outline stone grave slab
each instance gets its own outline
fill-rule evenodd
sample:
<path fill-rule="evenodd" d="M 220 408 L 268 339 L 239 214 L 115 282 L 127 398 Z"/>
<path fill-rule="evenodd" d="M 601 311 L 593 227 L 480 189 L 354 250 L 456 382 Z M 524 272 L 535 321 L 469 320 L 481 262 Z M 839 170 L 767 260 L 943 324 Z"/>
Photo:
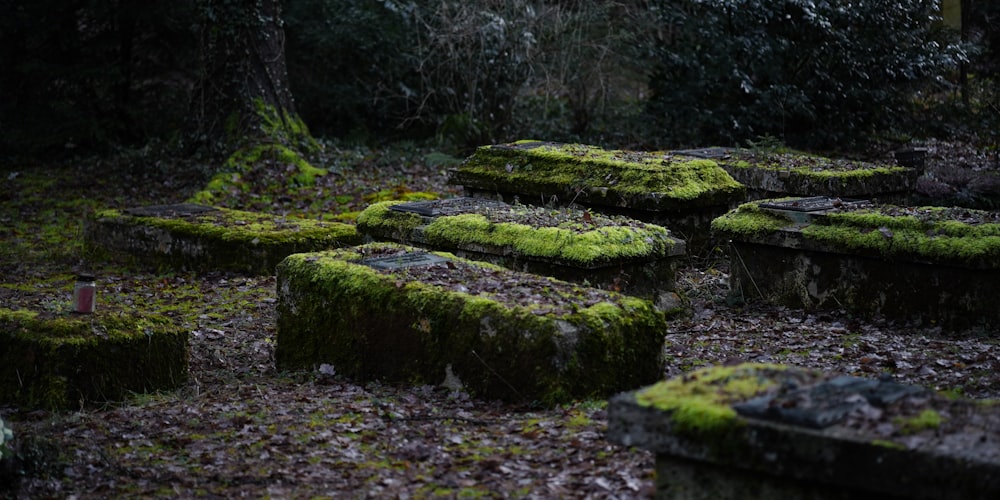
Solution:
<path fill-rule="evenodd" d="M 139 207 L 122 210 L 100 210 L 84 222 L 84 238 L 86 251 L 94 258 L 119 258 L 148 265 L 203 271 L 216 269 L 265 274 L 273 273 L 278 262 L 291 253 L 319 250 L 360 243 L 361 239 L 352 225 L 212 207 L 188 203 Z"/>
<path fill-rule="evenodd" d="M 922 168 L 917 168 L 915 163 L 906 159 L 906 166 L 831 158 L 799 152 L 757 151 L 752 149 L 716 147 L 673 151 L 672 153 L 684 157 L 711 159 L 715 161 L 737 181 L 747 187 L 747 200 L 794 196 L 818 196 L 848 198 L 876 198 L 882 202 L 904 202 L 915 187 L 917 178 L 922 174 Z"/>
<path fill-rule="evenodd" d="M 902 384 L 889 379 L 866 379 L 780 365 L 748 364 L 703 369 L 611 398 L 608 408 L 608 440 L 619 444 L 650 450 L 656 454 L 656 498 L 675 499 L 745 498 L 750 499 L 791 498 L 841 499 L 864 498 L 915 499 L 962 498 L 983 499 L 1000 497 L 1000 404 L 948 398 L 921 387 Z"/>
<path fill-rule="evenodd" d="M 663 304 L 664 309 L 676 309 L 680 303 L 673 291 L 676 261 L 685 254 L 685 242 L 676 238 L 665 228 L 620 216 L 607 216 L 569 208 L 548 208 L 509 204 L 496 200 L 469 197 L 409 203 L 387 202 L 371 205 L 358 217 L 358 231 L 371 239 L 406 243 L 454 253 L 465 258 L 487 261 L 517 270 L 554 277 L 647 298 Z"/>
<path fill-rule="evenodd" d="M 467 195 L 549 206 L 582 205 L 603 213 L 624 215 L 640 220 L 670 227 L 692 246 L 701 247 L 711 219 L 744 199 L 744 187 L 736 181 L 712 159 L 687 157 L 666 152 L 607 150 L 594 146 L 528 140 L 481 147 L 457 169 L 451 172 L 449 183 L 463 186 Z"/>
<path fill-rule="evenodd" d="M 790 204 L 799 202 L 823 207 L 822 199 L 798 199 L 769 200 L 747 203 L 713 222 L 713 230 L 728 240 L 732 260 L 731 291 L 737 299 L 758 299 L 807 309 L 843 309 L 864 315 L 880 314 L 896 320 L 938 325 L 950 330 L 989 328 L 1000 325 L 1000 311 L 994 305 L 1000 291 L 1000 213 L 941 207 L 904 207 L 828 198 L 829 207 L 800 212 Z"/>
<path fill-rule="evenodd" d="M 83 404 L 123 400 L 133 393 L 141 393 L 180 387 L 188 378 L 188 331 L 162 317 L 128 316 L 120 313 L 58 314 L 0 308 L 0 404 L 10 404 L 26 409 L 64 410 L 77 409 Z"/>
<path fill-rule="evenodd" d="M 372 243 L 344 249 L 291 255 L 278 266 L 276 360 L 279 369 L 311 369 L 322 364 L 332 365 L 337 373 L 358 381 L 380 380 L 395 383 L 434 384 L 456 379 L 476 397 L 524 403 L 540 402 L 548 405 L 607 395 L 657 380 L 662 375 L 666 317 L 646 300 L 460 258 L 393 243 Z"/>

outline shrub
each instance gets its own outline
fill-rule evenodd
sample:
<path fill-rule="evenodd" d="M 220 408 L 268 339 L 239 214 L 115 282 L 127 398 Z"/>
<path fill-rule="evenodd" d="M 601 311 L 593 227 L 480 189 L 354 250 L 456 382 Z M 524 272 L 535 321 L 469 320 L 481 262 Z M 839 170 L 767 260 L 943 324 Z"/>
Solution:
<path fill-rule="evenodd" d="M 871 133 L 885 130 L 906 119 L 908 100 L 915 86 L 939 79 L 963 56 L 957 44 L 942 42 L 936 22 L 936 0 L 870 0 L 861 2 L 796 0 L 658 0 L 653 5 L 664 35 L 658 48 L 658 65 L 651 82 L 653 96 L 647 108 L 655 121 L 674 144 L 697 146 L 715 143 L 732 144 L 757 136 L 774 135 L 795 146 L 827 147 L 842 141 L 857 141 Z"/>

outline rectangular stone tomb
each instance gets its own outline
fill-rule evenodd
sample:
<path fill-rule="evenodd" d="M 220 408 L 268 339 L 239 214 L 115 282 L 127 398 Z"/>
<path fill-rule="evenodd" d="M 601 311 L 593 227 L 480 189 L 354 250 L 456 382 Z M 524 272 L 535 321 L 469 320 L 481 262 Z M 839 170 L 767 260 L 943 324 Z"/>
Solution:
<path fill-rule="evenodd" d="M 904 202 L 916 184 L 922 169 L 890 164 L 879 164 L 854 160 L 836 159 L 797 152 L 771 152 L 737 148 L 703 148 L 699 149 L 672 151 L 674 155 L 713 159 L 737 181 L 747 187 L 747 200 L 789 196 L 819 196 L 849 198 L 876 198 L 882 202 Z"/>
<path fill-rule="evenodd" d="M 487 261 L 513 269 L 578 282 L 586 282 L 593 286 L 657 300 L 676 305 L 673 295 L 675 261 L 685 253 L 685 242 L 673 237 L 667 229 L 620 216 L 608 216 L 567 208 L 560 209 L 508 204 L 500 201 L 481 198 L 456 198 L 412 203 L 386 202 L 370 205 L 357 219 L 357 230 L 370 239 L 402 242 L 455 253 L 461 257 Z"/>
<path fill-rule="evenodd" d="M 133 394 L 176 388 L 186 383 L 188 370 L 188 335 L 186 330 L 161 317 L 126 316 L 118 313 L 98 313 L 82 315 L 58 314 L 0 308 L 0 404 L 17 406 L 24 409 L 66 410 L 79 408 L 81 404 L 122 400 Z"/>
<path fill-rule="evenodd" d="M 381 380 L 396 383 L 460 385 L 477 397 L 527 403 L 557 404 L 573 400 L 600 397 L 657 380 L 663 369 L 662 349 L 667 320 L 646 300 L 467 260 L 446 253 L 432 253 L 392 243 L 371 243 L 362 246 L 323 252 L 290 255 L 278 266 L 276 359 L 279 369 L 312 369 L 322 364 L 332 365 L 337 373 L 358 381 Z"/>
<path fill-rule="evenodd" d="M 707 368 L 611 398 L 608 408 L 608 439 L 615 443 L 650 450 L 656 454 L 656 497 L 665 499 L 776 498 L 848 499 L 863 498 L 908 499 L 1000 499 L 1000 404 L 946 398 L 922 387 L 905 385 L 890 380 L 828 375 L 816 371 L 778 365 L 743 364 Z"/>
<path fill-rule="evenodd" d="M 902 207 L 836 199 L 826 208 L 816 197 L 798 200 L 762 201 L 748 203 L 712 222 L 716 233 L 730 240 L 731 268 L 731 292 L 736 298 L 751 299 L 761 298 L 774 303 L 810 309 L 844 309 L 863 315 L 881 314 L 896 320 L 941 326 L 952 331 L 1000 326 L 1000 310 L 994 305 L 1000 293 L 1000 213 L 943 207 Z M 801 207 L 788 206 L 799 201 L 804 205 L 814 204 L 818 210 L 802 212 Z"/>
<path fill-rule="evenodd" d="M 265 274 L 273 273 L 276 265 L 285 257 L 293 253 L 319 250 L 361 243 L 354 226 L 337 222 L 327 222 L 184 203 L 180 204 L 139 207 L 122 210 L 100 210 L 84 222 L 84 237 L 86 252 L 94 258 L 122 258 L 147 265 L 202 271 L 225 270 Z"/>
<path fill-rule="evenodd" d="M 449 182 L 463 186 L 467 194 L 479 197 L 496 197 L 502 200 L 549 206 L 579 204 L 604 213 L 621 214 L 643 221 L 665 225 L 676 231 L 691 245 L 700 247 L 707 239 L 710 220 L 744 199 L 744 187 L 737 182 L 712 159 L 687 157 L 663 152 L 606 150 L 593 146 L 535 141 L 521 141 L 513 143 L 480 147 L 468 160 L 451 173 Z"/>

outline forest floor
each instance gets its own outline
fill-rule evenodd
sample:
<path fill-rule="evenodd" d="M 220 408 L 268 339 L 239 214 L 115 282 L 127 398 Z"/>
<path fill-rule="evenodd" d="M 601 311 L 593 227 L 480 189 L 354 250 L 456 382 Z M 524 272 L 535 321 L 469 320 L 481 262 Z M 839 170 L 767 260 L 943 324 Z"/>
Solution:
<path fill-rule="evenodd" d="M 649 497 L 653 490 L 653 457 L 645 451 L 624 448 L 605 441 L 605 401 L 582 401 L 552 409 L 477 400 L 439 386 L 400 387 L 373 383 L 358 386 L 328 367 L 312 372 L 285 372 L 274 369 L 275 277 L 220 273 L 161 272 L 82 260 L 82 220 L 91 210 L 182 202 L 206 183 L 205 168 L 194 161 L 174 161 L 142 149 L 101 158 L 70 158 L 43 164 L 23 163 L 0 166 L 0 307 L 67 313 L 75 272 L 87 266 L 99 276 L 99 301 L 167 315 L 190 331 L 190 374 L 188 384 L 176 391 L 135 395 L 125 402 L 99 405 L 84 402 L 74 411 L 56 413 L 0 408 L 0 416 L 13 428 L 19 457 L 18 484 L 0 494 L 20 498 L 191 497 L 254 497 L 413 498 L 432 497 L 605 498 Z M 733 360 L 781 363 L 859 375 L 891 374 L 898 380 L 973 398 L 1000 398 L 1000 339 L 983 334 L 948 335 L 936 327 L 894 323 L 878 318 L 861 319 L 839 312 L 812 313 L 758 304 L 734 304 L 727 299 L 728 263 L 722 251 L 692 259 L 678 272 L 678 287 L 691 303 L 692 315 L 671 322 L 665 345 L 666 377 Z M 378 152 L 330 147 L 316 165 L 331 170 L 315 189 L 277 198 L 273 210 L 312 217 L 331 216 L 392 193 L 427 190 L 454 195 L 457 189 L 444 183 L 448 160 L 413 147 Z M 959 152 L 950 146 L 931 161 L 951 162 Z"/>

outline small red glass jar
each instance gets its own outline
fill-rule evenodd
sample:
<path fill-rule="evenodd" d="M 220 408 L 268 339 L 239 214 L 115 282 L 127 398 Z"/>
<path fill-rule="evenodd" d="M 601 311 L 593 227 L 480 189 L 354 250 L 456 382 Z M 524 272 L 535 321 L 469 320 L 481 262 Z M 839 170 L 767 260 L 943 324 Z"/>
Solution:
<path fill-rule="evenodd" d="M 94 275 L 81 274 L 76 277 L 76 281 L 74 285 L 72 306 L 73 312 L 80 313 L 92 313 L 95 311 L 96 295 L 96 283 Z"/>

